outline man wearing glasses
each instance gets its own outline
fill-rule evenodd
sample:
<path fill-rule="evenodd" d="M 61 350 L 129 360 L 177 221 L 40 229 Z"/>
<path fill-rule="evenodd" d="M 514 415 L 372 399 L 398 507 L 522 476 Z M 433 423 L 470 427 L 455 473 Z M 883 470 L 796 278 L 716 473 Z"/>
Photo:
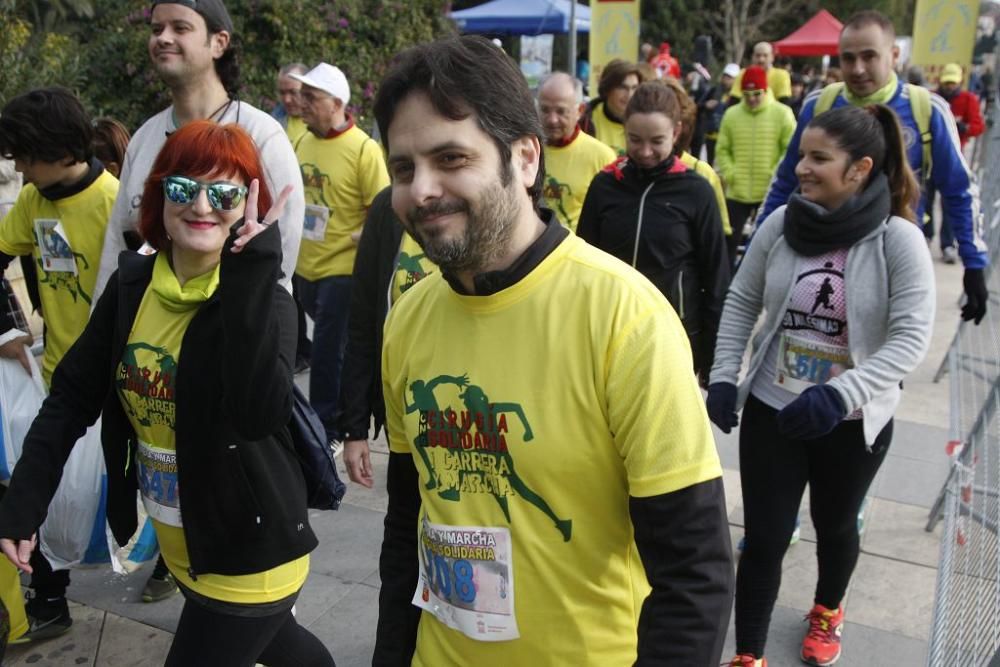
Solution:
<path fill-rule="evenodd" d="M 309 393 L 311 404 L 325 425 L 327 438 L 333 443 L 335 454 L 342 449 L 343 434 L 335 427 L 340 391 L 340 379 L 346 345 L 352 275 L 358 240 L 368 209 L 376 195 L 390 183 L 381 149 L 366 133 L 356 126 L 346 107 L 350 99 L 350 86 L 342 70 L 327 63 L 321 63 L 305 74 L 291 75 L 303 84 L 300 94 L 302 118 L 309 130 L 294 144 L 305 188 L 306 209 L 302 238 L 294 279 L 295 295 L 314 322 Z"/>
<path fill-rule="evenodd" d="M 743 240 L 745 222 L 753 219 L 767 191 L 769 182 L 791 139 L 796 127 L 794 114 L 789 107 L 776 101 L 768 91 L 767 72 L 755 64 L 744 71 L 741 83 L 741 101 L 727 110 L 721 122 L 716 148 L 716 169 L 724 183 L 728 211 L 733 232 L 728 241 L 730 261 L 735 265 L 736 253 Z"/>

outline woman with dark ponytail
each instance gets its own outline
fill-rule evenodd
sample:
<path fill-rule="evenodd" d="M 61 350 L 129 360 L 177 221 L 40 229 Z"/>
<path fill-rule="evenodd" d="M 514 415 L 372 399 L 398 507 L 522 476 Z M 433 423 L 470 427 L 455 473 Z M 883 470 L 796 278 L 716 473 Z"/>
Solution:
<path fill-rule="evenodd" d="M 815 117 L 803 133 L 796 172 L 801 190 L 765 220 L 755 236 L 729 290 L 720 322 L 707 402 L 710 419 L 726 433 L 740 422 L 736 411 L 744 409 L 740 435 L 740 463 L 747 538 L 737 573 L 735 665 L 762 666 L 769 622 L 780 584 L 782 560 L 793 530 L 804 488 L 809 484 L 811 517 L 817 533 L 818 582 L 801 655 L 809 665 L 831 665 L 839 658 L 844 612 L 841 603 L 858 559 L 859 539 L 856 518 L 871 482 L 886 455 L 892 436 L 893 414 L 900 400 L 902 379 L 922 361 L 930 342 L 935 303 L 932 261 L 913 214 L 919 187 L 908 165 L 898 119 L 887 106 L 842 107 Z M 747 376 L 737 385 L 744 353 L 761 311 L 765 321 L 754 338 Z"/>

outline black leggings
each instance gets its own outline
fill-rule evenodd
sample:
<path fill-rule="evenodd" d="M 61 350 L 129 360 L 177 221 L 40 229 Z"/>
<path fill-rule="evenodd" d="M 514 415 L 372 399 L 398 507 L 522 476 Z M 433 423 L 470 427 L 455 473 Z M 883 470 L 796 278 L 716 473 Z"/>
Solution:
<path fill-rule="evenodd" d="M 175 636 L 165 663 L 166 667 L 251 667 L 256 662 L 272 667 L 335 667 L 334 660 L 319 639 L 297 623 L 290 610 L 266 617 L 239 617 L 211 610 L 197 602 L 186 599 Z"/>
<path fill-rule="evenodd" d="M 776 422 L 777 412 L 751 395 L 744 408 L 740 430 L 740 467 L 745 521 L 746 543 L 738 565 L 735 614 L 737 652 L 763 657 L 769 623 L 781 581 L 781 563 L 793 532 L 805 485 L 810 486 L 810 512 L 817 536 L 818 581 L 815 593 L 815 602 L 832 609 L 839 607 L 860 554 L 857 516 L 869 487 L 885 456 L 892 438 L 893 424 L 891 420 L 877 437 L 870 454 L 865 445 L 861 420 L 843 422 L 828 435 L 814 440 L 788 440 L 777 434 Z"/>

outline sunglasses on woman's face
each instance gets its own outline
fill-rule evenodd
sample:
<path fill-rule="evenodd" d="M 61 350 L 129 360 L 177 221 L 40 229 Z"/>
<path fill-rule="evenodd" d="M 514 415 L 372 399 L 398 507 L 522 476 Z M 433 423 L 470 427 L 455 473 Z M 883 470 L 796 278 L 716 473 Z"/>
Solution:
<path fill-rule="evenodd" d="M 164 194 L 167 200 L 177 205 L 189 205 L 197 198 L 201 190 L 205 189 L 210 206 L 214 209 L 221 211 L 232 211 L 238 206 L 248 191 L 247 187 L 225 182 L 206 183 L 178 175 L 174 175 L 165 178 L 163 182 Z"/>

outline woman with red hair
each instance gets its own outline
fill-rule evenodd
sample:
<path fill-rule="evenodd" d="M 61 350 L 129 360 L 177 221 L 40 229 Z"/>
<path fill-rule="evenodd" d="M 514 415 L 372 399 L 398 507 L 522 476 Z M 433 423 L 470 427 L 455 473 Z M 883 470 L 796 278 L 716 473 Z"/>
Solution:
<path fill-rule="evenodd" d="M 318 639 L 296 623 L 291 609 L 308 573 L 309 553 L 318 544 L 308 522 L 304 479 L 287 430 L 291 409 L 297 318 L 292 298 L 278 283 L 282 249 L 276 221 L 292 189 L 286 187 L 273 206 L 254 142 L 239 126 L 200 121 L 185 126 L 168 138 L 153 166 L 142 197 L 140 231 L 156 254 L 122 253 L 115 273 L 85 330 L 54 372 L 50 393 L 25 439 L 23 452 L 0 510 L 0 549 L 20 570 L 31 571 L 28 556 L 74 443 L 102 415 L 102 441 L 108 474 L 107 520 L 118 543 L 125 544 L 137 529 L 136 491 L 153 523 L 164 559 L 186 600 L 166 665 L 245 665 L 259 661 L 271 665 L 334 665 L 332 658 Z"/>

